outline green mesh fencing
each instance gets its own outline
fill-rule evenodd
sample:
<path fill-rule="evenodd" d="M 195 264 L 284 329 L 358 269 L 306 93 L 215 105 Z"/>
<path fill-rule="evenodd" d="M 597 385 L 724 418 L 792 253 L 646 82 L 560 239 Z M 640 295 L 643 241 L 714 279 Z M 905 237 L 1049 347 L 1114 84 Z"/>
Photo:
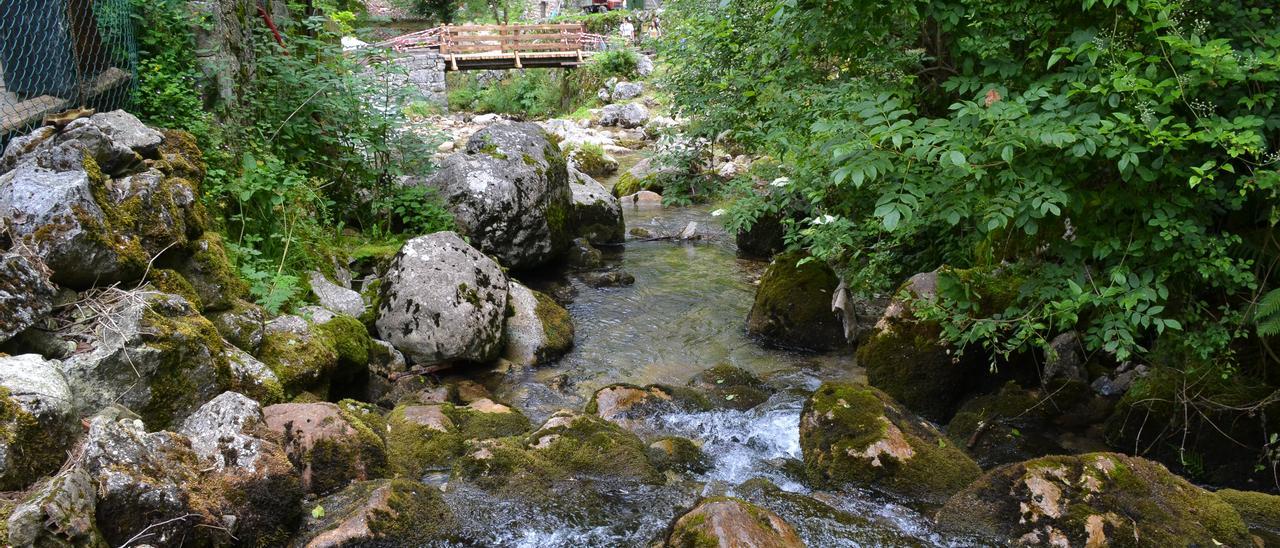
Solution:
<path fill-rule="evenodd" d="M 126 102 L 136 79 L 137 50 L 133 32 L 132 10 L 129 0 L 0 0 L 0 141 L 6 142 L 14 135 L 42 123 L 44 116 L 76 108 L 91 108 L 103 111 L 122 107 Z"/>

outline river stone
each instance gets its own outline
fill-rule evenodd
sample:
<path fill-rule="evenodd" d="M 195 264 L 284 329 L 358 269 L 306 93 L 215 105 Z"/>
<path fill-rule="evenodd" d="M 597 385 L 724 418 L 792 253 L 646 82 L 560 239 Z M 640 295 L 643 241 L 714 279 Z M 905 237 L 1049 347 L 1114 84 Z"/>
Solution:
<path fill-rule="evenodd" d="M 95 308 L 100 311 L 84 329 L 92 347 L 63 361 L 62 365 L 76 398 L 80 414 L 90 415 L 111 404 L 117 403 L 140 414 L 148 423 L 161 428 L 180 421 L 204 403 L 229 388 L 229 367 L 221 338 L 212 324 L 197 313 L 193 306 L 184 298 L 143 288 L 131 291 L 112 290 L 98 295 Z"/>
<path fill-rule="evenodd" d="M 794 528 L 775 513 L 740 499 L 724 497 L 707 498 L 676 520 L 664 546 L 671 548 L 682 548 L 692 546 L 799 548 L 806 546 Z"/>
<path fill-rule="evenodd" d="M 839 281 L 831 268 L 821 261 L 811 259 L 802 265 L 798 264 L 809 257 L 801 252 L 779 254 L 769 266 L 759 284 L 747 324 L 748 332 L 769 344 L 784 348 L 817 351 L 825 351 L 845 345 L 843 324 L 838 314 L 832 311 L 832 303 Z"/>
<path fill-rule="evenodd" d="M 365 424 L 333 403 L 321 402 L 317 403 L 292 403 L 267 406 L 263 410 L 264 420 L 269 428 L 283 436 L 285 450 L 291 462 L 300 469 L 303 489 L 309 493 L 324 494 L 343 487 L 353 481 L 361 481 L 381 476 L 385 467 L 386 458 L 383 440 Z"/>
<path fill-rule="evenodd" d="M 806 468 L 815 484 L 836 487 L 848 485 L 873 488 L 926 504 L 938 504 L 964 487 L 982 472 L 978 465 L 929 423 L 912 415 L 881 391 L 864 385 L 824 383 L 805 403 L 800 420 L 800 443 Z"/>
<path fill-rule="evenodd" d="M 514 281 L 509 284 L 509 303 L 513 313 L 505 322 L 504 333 L 505 347 L 503 358 L 517 365 L 532 366 L 550 362 L 564 354 L 574 345 L 574 326 L 568 312 L 549 297 Z"/>
<path fill-rule="evenodd" d="M 42 476 L 57 470 L 79 431 L 74 414 L 73 394 L 57 362 L 48 360 L 34 354 L 15 356 L 0 356 L 0 489 L 8 491 L 23 489 Z"/>
<path fill-rule="evenodd" d="M 785 250 L 785 227 L 782 222 L 782 217 L 776 213 L 766 213 L 757 218 L 748 229 L 735 232 L 735 240 L 739 256 L 753 259 L 770 260 L 776 254 Z"/>
<path fill-rule="evenodd" d="M 588 272 L 582 275 L 582 281 L 588 285 L 595 288 L 616 287 L 630 286 L 635 283 L 635 277 L 631 274 L 625 271 L 617 269 L 609 269 L 605 270 Z"/>
<path fill-rule="evenodd" d="M 641 82 L 630 82 L 622 81 L 613 86 L 610 96 L 612 101 L 623 101 L 633 99 L 640 96 L 644 90 L 644 84 Z"/>
<path fill-rule="evenodd" d="M 359 318 L 364 311 L 364 301 L 358 292 L 331 282 L 322 273 L 313 271 L 310 275 L 311 290 L 321 306 L 334 312 Z"/>
<path fill-rule="evenodd" d="M 569 217 L 572 201 L 565 158 L 557 145 L 549 140 L 545 131 L 534 123 L 502 123 L 492 124 L 471 136 L 464 151 L 446 157 L 438 172 L 422 184 L 437 189 L 457 222 L 460 231 L 479 249 L 494 256 L 506 266 L 516 269 L 534 268 L 548 263 L 564 251 L 570 239 Z"/>
<path fill-rule="evenodd" d="M 773 392 L 761 380 L 745 370 L 725 364 L 721 364 L 700 372 L 688 383 L 691 388 L 707 396 L 714 406 L 740 410 L 747 410 L 755 407 L 768 400 Z"/>
<path fill-rule="evenodd" d="M 452 360 L 485 362 L 497 357 L 501 349 L 503 327 L 508 300 L 508 279 L 499 266 L 452 232 L 442 232 L 415 238 L 407 242 L 393 260 L 382 285 L 383 296 L 376 323 L 380 338 L 391 343 L 413 363 L 434 363 Z"/>
<path fill-rule="evenodd" d="M 991 470 L 949 499 L 936 516 L 940 529 L 950 534 L 966 535 L 1002 542 L 1014 541 L 1022 545 L 1085 546 L 1252 546 L 1248 530 L 1240 515 L 1223 500 L 1175 475 L 1153 461 L 1112 453 L 1094 453 L 1072 456 L 1052 456 L 1007 465 Z"/>
<path fill-rule="evenodd" d="M 291 545 L 298 548 L 334 548 L 346 546 L 427 546 L 454 540 L 460 527 L 438 490 L 418 482 L 404 479 L 358 482 L 332 495 L 317 501 Z"/>
<path fill-rule="evenodd" d="M 593 245 L 620 243 L 625 239 L 625 225 L 619 200 L 594 179 L 571 166 L 569 170 L 573 202 L 571 220 L 574 234 L 584 237 Z"/>
<path fill-rule="evenodd" d="M 566 265 L 575 270 L 588 270 L 597 269 L 601 267 L 603 263 L 603 255 L 601 251 L 593 246 L 584 238 L 575 238 L 566 254 L 565 261 Z"/>
<path fill-rule="evenodd" d="M 649 112 L 643 105 L 636 103 L 629 103 L 625 104 L 610 104 L 601 109 L 599 124 L 603 126 L 619 126 L 625 128 L 634 128 L 643 127 L 649 120 L 650 116 Z"/>
<path fill-rule="evenodd" d="M 35 254 L 11 250 L 0 254 L 0 344 L 40 321 L 52 310 L 54 297 L 58 289 L 50 281 L 51 272 Z"/>
<path fill-rule="evenodd" d="M 96 487 L 91 476 L 79 464 L 68 467 L 52 478 L 39 484 L 20 502 L 16 505 L 7 519 L 8 545 L 18 547 L 36 546 L 47 547 L 104 547 L 109 546 L 96 527 Z"/>

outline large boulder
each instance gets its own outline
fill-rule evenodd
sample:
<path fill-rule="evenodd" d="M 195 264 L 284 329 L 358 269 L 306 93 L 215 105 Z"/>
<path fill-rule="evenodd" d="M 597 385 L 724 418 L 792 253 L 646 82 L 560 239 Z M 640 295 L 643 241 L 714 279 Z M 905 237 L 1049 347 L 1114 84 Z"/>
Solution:
<path fill-rule="evenodd" d="M 1215 495 L 1187 482 L 1153 461 L 1111 453 L 1094 453 L 1075 456 L 1053 456 L 1002 466 L 990 471 L 948 500 L 936 516 L 941 529 L 948 533 L 974 536 L 996 542 L 1015 542 L 1021 545 L 1076 546 L 1252 546 L 1250 535 L 1238 512 Z"/>
<path fill-rule="evenodd" d="M 74 393 L 81 414 L 90 415 L 113 403 L 119 404 L 141 415 L 147 423 L 162 428 L 179 421 L 221 392 L 232 388 L 223 340 L 210 322 L 198 314 L 193 305 L 184 298 L 143 288 L 131 291 L 110 290 L 100 293 L 84 306 L 86 310 L 93 310 L 88 322 L 72 330 L 64 330 L 59 333 L 84 342 L 84 350 L 64 360 L 62 366 Z"/>
<path fill-rule="evenodd" d="M 827 265 L 798 252 L 778 255 L 769 266 L 761 280 L 747 322 L 748 332 L 768 343 L 779 347 L 805 350 L 822 351 L 839 347 L 845 343 L 843 324 L 839 316 L 832 309 L 832 301 L 840 281 Z"/>
<path fill-rule="evenodd" d="M 574 234 L 585 238 L 592 244 L 603 244 L 622 243 L 625 238 L 625 224 L 621 207 L 621 202 L 598 182 L 583 172 L 571 167 L 569 170 L 573 202 L 571 217 L 571 224 Z"/>
<path fill-rule="evenodd" d="M 320 398 L 341 397 L 359 392 L 362 386 L 367 384 L 374 345 L 364 324 L 353 317 L 331 313 L 318 307 L 306 309 L 310 313 L 308 318 L 291 315 L 280 316 L 267 323 L 257 357 L 271 370 L 281 386 L 285 397 L 293 397 L 305 392 Z"/>
<path fill-rule="evenodd" d="M 1217 496 L 1235 509 L 1240 515 L 1253 534 L 1261 538 L 1267 546 L 1280 545 L 1280 496 L 1252 491 L 1242 491 L 1231 489 L 1224 489 L 1214 492 Z"/>
<path fill-rule="evenodd" d="M 564 354 L 574 345 L 574 326 L 571 318 L 566 310 L 545 294 L 530 289 L 519 283 L 511 282 L 509 286 L 509 299 L 512 316 L 506 320 L 504 331 L 505 348 L 503 358 L 513 363 L 525 366 L 532 366 L 550 362 Z"/>
<path fill-rule="evenodd" d="M 800 420 L 800 443 L 806 468 L 812 480 L 819 485 L 869 487 L 925 504 L 939 504 L 979 476 L 982 471 L 975 462 L 929 423 L 912 415 L 881 391 L 865 385 L 824 383 L 805 403 Z"/>
<path fill-rule="evenodd" d="M 450 468 L 454 459 L 461 456 L 467 444 L 482 440 L 525 434 L 530 430 L 530 421 L 517 410 L 486 398 L 477 398 L 465 405 L 450 403 L 407 402 L 396 407 L 387 418 L 387 451 L 390 471 L 403 477 L 418 478 L 430 471 L 444 471 Z"/>
<path fill-rule="evenodd" d="M 110 546 L 96 527 L 96 487 L 91 476 L 80 465 L 74 465 L 32 488 L 24 500 L 18 502 L 6 520 L 8 537 L 4 539 L 9 546 L 22 547 L 33 546 L 66 548 L 77 547 L 103 548 Z"/>
<path fill-rule="evenodd" d="M 599 125 L 604 126 L 617 126 L 625 128 L 637 128 L 642 127 L 649 121 L 650 113 L 644 106 L 638 103 L 628 103 L 624 104 L 611 104 L 604 107 L 600 112 Z"/>
<path fill-rule="evenodd" d="M 33 325 L 34 325 L 52 310 L 56 288 L 50 280 L 51 272 L 34 253 L 26 252 L 24 245 L 16 249 L 0 252 L 0 344 Z M 0 234 L 0 250 L 5 249 L 4 236 Z M 0 223 L 0 233 L 4 230 Z"/>
<path fill-rule="evenodd" d="M 53 282 L 81 290 L 92 285 L 137 279 L 161 253 L 183 253 L 204 231 L 207 219 L 199 198 L 199 180 L 191 180 L 191 174 L 202 175 L 202 169 L 185 169 L 201 163 L 198 149 L 184 152 L 192 157 L 177 161 L 176 145 L 167 142 L 190 138 L 182 134 L 163 134 L 147 128 L 127 113 L 115 112 L 74 120 L 62 133 L 46 127 L 11 143 L 0 163 L 0 211 L 10 221 L 14 235 L 24 240 L 53 272 Z"/>
<path fill-rule="evenodd" d="M 460 527 L 438 489 L 411 480 L 394 479 L 356 483 L 334 494 L 317 501 L 298 535 L 290 545 L 295 547 L 318 548 L 333 548 L 345 546 L 430 546 L 454 540 Z"/>
<path fill-rule="evenodd" d="M 47 360 L 35 354 L 0 357 L 0 490 L 11 491 L 24 488 L 40 477 L 58 469 L 79 431 L 79 426 L 75 420 L 72 392 L 57 362 Z"/>
<path fill-rule="evenodd" d="M 739 547 L 801 548 L 806 546 L 793 527 L 776 514 L 766 509 L 736 498 L 716 497 L 706 499 L 676 520 L 664 545 L 669 548 L 700 547 L 704 546 Z"/>
<path fill-rule="evenodd" d="M 407 242 L 393 260 L 382 283 L 382 296 L 376 326 L 381 338 L 391 343 L 413 363 L 432 363 L 453 360 L 484 362 L 497 357 L 502 347 L 502 334 L 508 299 L 508 279 L 497 264 L 451 232 L 442 232 L 415 238 Z"/>
<path fill-rule="evenodd" d="M 382 477 L 386 463 L 385 445 L 381 437 L 349 410 L 333 403 L 321 402 L 317 403 L 295 403 L 271 405 L 263 409 L 264 420 L 268 428 L 283 436 L 284 448 L 291 462 L 301 471 L 302 486 L 308 493 L 326 494 L 341 488 L 354 481 L 360 481 Z"/>
<path fill-rule="evenodd" d="M 451 155 L 444 160 L 439 171 L 423 184 L 437 189 L 457 221 L 460 231 L 479 249 L 494 256 L 506 266 L 517 269 L 533 268 L 546 264 L 565 250 L 570 239 L 569 218 L 572 200 L 565 157 L 557 145 L 549 140 L 544 130 L 532 123 L 497 123 L 478 131 L 468 140 L 465 151 Z"/>

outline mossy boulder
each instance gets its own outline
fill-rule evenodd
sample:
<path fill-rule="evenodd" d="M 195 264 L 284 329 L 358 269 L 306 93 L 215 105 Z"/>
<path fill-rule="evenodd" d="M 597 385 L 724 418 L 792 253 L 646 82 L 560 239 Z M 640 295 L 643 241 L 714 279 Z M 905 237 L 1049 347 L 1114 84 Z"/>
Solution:
<path fill-rule="evenodd" d="M 459 524 L 438 490 L 415 481 L 400 479 L 358 482 L 334 494 L 319 500 L 309 507 L 309 516 L 291 545 L 297 547 L 342 546 L 428 546 L 455 540 L 460 528 Z"/>
<path fill-rule="evenodd" d="M 96 486 L 92 478 L 81 465 L 73 465 L 54 476 L 37 484 L 13 507 L 5 518 L 7 533 L 3 538 L 7 545 L 18 547 L 35 546 L 49 548 L 105 548 L 110 545 L 96 526 Z"/>
<path fill-rule="evenodd" d="M 1254 465 L 1263 458 L 1265 449 L 1259 442 L 1280 428 L 1280 402 L 1272 402 L 1259 409 L 1251 408 L 1273 394 L 1276 388 L 1240 375 L 1226 377 L 1214 371 L 1185 371 L 1171 367 L 1155 367 L 1146 376 L 1135 380 L 1116 405 L 1105 425 L 1106 444 L 1119 451 L 1136 452 L 1158 461 L 1192 479 L 1216 485 L 1248 489 L 1273 483 L 1271 470 L 1257 470 Z"/>
<path fill-rule="evenodd" d="M 447 403 L 419 404 L 401 404 L 388 416 L 387 439 L 388 461 L 391 473 L 408 478 L 418 478 L 432 470 L 450 470 L 454 459 L 462 455 L 468 443 L 480 440 L 522 435 L 530 430 L 530 422 L 521 412 L 483 397 L 464 406 Z"/>
<path fill-rule="evenodd" d="M 802 494 L 781 489 L 766 479 L 757 477 L 740 484 L 733 489 L 736 496 L 776 513 L 793 526 L 809 546 L 890 546 L 906 548 L 923 548 L 930 545 L 912 536 L 909 531 L 890 521 L 880 519 L 872 513 L 859 510 L 857 506 L 837 508 L 834 504 L 843 499 L 825 497 L 821 500 Z"/>
<path fill-rule="evenodd" d="M 657 439 L 648 445 L 648 453 L 651 463 L 659 470 L 664 472 L 669 471 L 680 473 L 702 473 L 710 470 L 710 461 L 699 444 L 687 438 L 676 436 L 668 436 Z"/>
<path fill-rule="evenodd" d="M 745 370 L 726 364 L 721 364 L 700 372 L 689 383 L 689 387 L 706 395 L 713 406 L 741 410 L 752 409 L 768 400 L 773 392 L 761 380 Z"/>
<path fill-rule="evenodd" d="M 574 326 L 568 311 L 545 294 L 530 289 L 516 282 L 511 282 L 509 286 L 509 303 L 512 313 L 506 320 L 504 327 L 505 346 L 503 358 L 517 365 L 530 366 L 548 363 L 558 358 L 572 348 L 574 340 Z"/>
<path fill-rule="evenodd" d="M 800 440 L 805 466 L 811 480 L 818 485 L 869 487 L 925 504 L 938 504 L 980 475 L 981 470 L 974 461 L 927 422 L 916 417 L 880 390 L 865 385 L 824 383 L 805 403 L 800 420 Z"/>
<path fill-rule="evenodd" d="M 1267 546 L 1280 545 L 1280 519 L 1280 496 L 1265 493 L 1250 491 L 1242 491 L 1231 489 L 1223 489 L 1214 493 L 1221 499 L 1234 508 L 1240 515 L 1252 533 L 1263 539 Z"/>
<path fill-rule="evenodd" d="M 712 408 L 712 403 L 706 396 L 691 388 L 656 385 L 640 386 L 620 383 L 607 386 L 596 391 L 585 407 L 584 412 L 598 417 L 628 429 L 643 429 L 650 418 L 662 413 L 683 410 L 704 410 Z"/>
<path fill-rule="evenodd" d="M 827 265 L 800 252 L 779 254 L 769 266 L 760 282 L 747 323 L 748 333 L 771 345 L 791 349 L 822 351 L 836 348 L 845 345 L 843 325 L 840 318 L 832 309 L 832 301 L 840 280 Z"/>
<path fill-rule="evenodd" d="M 591 177 L 605 177 L 614 173 L 619 169 L 618 160 L 607 154 L 600 145 L 584 144 L 570 149 L 567 155 L 570 166 Z"/>
<path fill-rule="evenodd" d="M 953 443 L 969 452 L 984 469 L 997 465 L 1020 461 L 1046 455 L 1066 452 L 1054 439 L 1051 431 L 1054 412 L 1059 409 L 1054 393 L 1042 394 L 1024 389 L 1011 381 L 995 393 L 979 396 L 963 404 L 947 426 L 947 433 Z"/>
<path fill-rule="evenodd" d="M 589 175 L 570 167 L 570 184 L 573 200 L 571 220 L 574 235 L 585 238 L 591 244 L 609 244 L 622 242 L 625 238 L 625 224 L 620 201 Z"/>
<path fill-rule="evenodd" d="M 262 344 L 266 320 L 266 313 L 260 306 L 242 299 L 236 299 L 228 309 L 212 312 L 206 311 L 205 315 L 212 323 L 225 340 L 238 348 L 252 354 L 257 352 Z"/>
<path fill-rule="evenodd" d="M 666 167 L 661 169 L 655 167 L 652 159 L 645 158 L 634 165 L 619 177 L 611 191 L 614 197 L 620 197 L 631 195 L 641 191 L 649 191 L 661 194 L 664 189 L 663 180 L 664 175 L 669 175 L 675 171 Z"/>
<path fill-rule="evenodd" d="M 1114 546 L 1251 546 L 1250 535 L 1239 513 L 1212 493 L 1193 485 L 1153 461 L 1111 453 L 1092 453 L 1074 456 L 1052 456 L 1001 466 L 988 472 L 946 502 L 936 517 L 940 528 L 947 533 L 972 536 L 996 542 L 1016 542 L 1029 545 Z"/>
<path fill-rule="evenodd" d="M 97 343 L 87 351 L 78 353 L 63 361 L 63 369 L 77 398 L 80 414 L 90 415 L 114 402 L 140 414 L 147 423 L 161 429 L 180 420 L 213 397 L 232 387 L 232 374 L 225 350 L 225 343 L 213 325 L 198 313 L 193 305 L 184 298 L 144 288 L 131 291 L 111 290 L 94 295 L 97 313 L 90 322 L 80 328 Z"/>
<path fill-rule="evenodd" d="M 248 285 L 239 276 L 227 256 L 222 237 L 215 232 L 210 231 L 204 233 L 190 244 L 185 255 L 167 262 L 181 274 L 199 297 L 204 306 L 205 312 L 221 311 L 230 309 L 249 294 Z"/>
<path fill-rule="evenodd" d="M 792 526 L 775 513 L 740 499 L 725 497 L 713 497 L 701 501 L 692 509 L 676 520 L 664 545 L 668 548 L 698 548 L 752 546 L 767 546 L 773 548 L 803 548 L 805 544 Z"/>
<path fill-rule="evenodd" d="M 65 459 L 65 455 L 80 431 L 75 419 L 72 393 L 58 362 L 46 360 L 36 354 L 15 356 L 0 356 L 0 490 L 13 491 L 25 488 L 41 477 L 57 470 Z"/>
<path fill-rule="evenodd" d="M 330 315 L 313 318 L 314 323 L 296 316 L 281 316 L 268 324 L 257 357 L 271 369 L 279 380 L 287 399 L 303 392 L 310 392 L 322 398 L 338 393 L 346 394 L 361 383 L 367 382 L 370 361 L 374 346 L 366 328 L 358 319 L 343 315 Z"/>
<path fill-rule="evenodd" d="M 301 472 L 303 488 L 309 493 L 325 494 L 341 488 L 354 481 L 360 481 L 382 477 L 386 470 L 386 451 L 383 439 L 368 426 L 362 417 L 336 404 L 324 402 L 310 403 L 293 403 L 272 405 L 263 409 L 264 420 L 268 427 L 282 436 L 284 447 L 290 460 Z"/>

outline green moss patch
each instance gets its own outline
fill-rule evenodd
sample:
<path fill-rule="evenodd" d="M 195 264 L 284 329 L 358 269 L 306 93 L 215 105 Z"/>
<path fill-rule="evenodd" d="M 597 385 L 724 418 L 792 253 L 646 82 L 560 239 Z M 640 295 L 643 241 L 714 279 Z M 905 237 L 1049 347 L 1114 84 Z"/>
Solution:
<path fill-rule="evenodd" d="M 760 282 L 747 323 L 748 332 L 770 344 L 785 348 L 820 351 L 832 349 L 844 345 L 844 331 L 842 321 L 830 308 L 839 280 L 829 266 L 800 252 L 779 254 L 769 266 Z"/>

